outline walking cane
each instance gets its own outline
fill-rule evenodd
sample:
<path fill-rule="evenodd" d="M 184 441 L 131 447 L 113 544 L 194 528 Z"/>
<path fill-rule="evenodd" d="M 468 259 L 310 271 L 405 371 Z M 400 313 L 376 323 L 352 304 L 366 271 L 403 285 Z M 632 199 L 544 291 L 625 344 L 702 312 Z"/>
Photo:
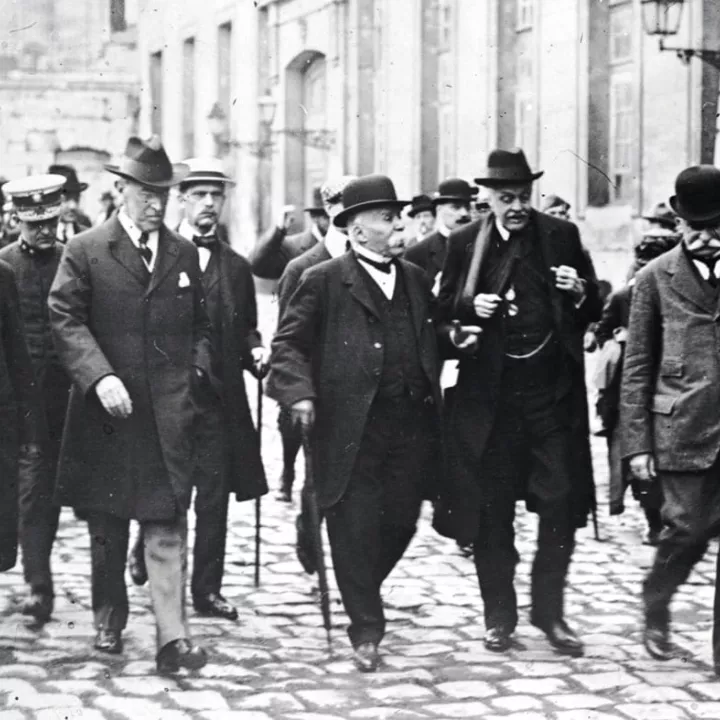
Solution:
<path fill-rule="evenodd" d="M 302 440 L 306 466 L 304 490 L 306 494 L 312 528 L 313 542 L 315 552 L 320 596 L 320 605 L 324 627 L 326 631 L 328 650 L 332 653 L 331 624 L 331 615 L 329 591 L 321 531 L 321 521 L 315 487 L 311 445 L 309 436 L 311 431 L 302 425 Z"/>
<path fill-rule="evenodd" d="M 257 497 L 255 501 L 255 558 L 254 581 L 255 588 L 260 586 L 260 553 L 261 531 L 261 498 Z M 262 447 L 262 436 L 263 386 L 263 380 L 259 377 L 257 383 L 257 429 L 258 443 L 261 450 Z"/>

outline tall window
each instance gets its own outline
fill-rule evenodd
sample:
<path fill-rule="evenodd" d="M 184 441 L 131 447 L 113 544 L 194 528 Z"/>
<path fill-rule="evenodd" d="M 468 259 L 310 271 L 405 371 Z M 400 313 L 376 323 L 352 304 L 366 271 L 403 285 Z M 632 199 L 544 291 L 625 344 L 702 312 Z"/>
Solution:
<path fill-rule="evenodd" d="M 441 180 L 453 176 L 456 172 L 456 145 L 455 88 L 456 83 L 455 72 L 455 56 L 452 50 L 455 38 L 455 16 L 453 10 L 455 0 L 440 0 L 438 4 L 438 116 L 439 147 L 438 160 L 439 176 Z"/>
<path fill-rule="evenodd" d="M 161 136 L 163 131 L 162 120 L 163 90 L 163 55 L 161 50 L 150 55 L 150 71 L 149 75 L 150 89 L 151 115 L 151 127 L 152 133 Z"/>
<path fill-rule="evenodd" d="M 112 32 L 120 32 L 126 30 L 127 26 L 126 19 L 125 4 L 125 0 L 110 0 L 110 27 Z"/>
<path fill-rule="evenodd" d="M 194 155 L 195 141 L 195 38 L 188 38 L 183 43 L 183 73 L 182 114 L 183 146 L 184 157 L 190 157 Z"/>
<path fill-rule="evenodd" d="M 534 21 L 534 12 L 535 0 L 517 0 L 517 30 L 529 29 L 533 27 Z"/>
<path fill-rule="evenodd" d="M 218 102 L 226 117 L 230 118 L 232 103 L 232 23 L 228 22 L 218 26 L 218 89 L 217 96 Z"/>

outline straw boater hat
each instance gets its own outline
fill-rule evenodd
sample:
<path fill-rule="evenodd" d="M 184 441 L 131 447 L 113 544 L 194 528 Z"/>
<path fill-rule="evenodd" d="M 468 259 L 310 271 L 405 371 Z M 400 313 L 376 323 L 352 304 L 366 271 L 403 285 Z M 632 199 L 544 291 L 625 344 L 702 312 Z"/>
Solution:
<path fill-rule="evenodd" d="M 136 137 L 132 137 L 128 140 L 124 155 L 119 165 L 105 165 L 106 170 L 125 179 L 131 180 L 153 189 L 165 189 L 176 185 L 183 181 L 190 171 L 187 165 L 181 164 L 171 164 L 158 136 L 153 136 L 146 141 Z"/>
<path fill-rule="evenodd" d="M 230 185 L 236 185 L 235 181 L 225 173 L 223 165 L 221 161 L 215 158 L 190 158 L 183 161 L 183 164 L 189 168 L 189 172 L 186 177 L 182 180 L 182 186 L 194 183 L 220 183 Z"/>
<path fill-rule="evenodd" d="M 347 185 L 343 191 L 343 210 L 335 216 L 333 223 L 339 228 L 345 227 L 349 218 L 358 212 L 379 207 L 392 207 L 399 210 L 410 203 L 406 200 L 398 200 L 394 186 L 390 178 L 383 175 L 374 174 L 360 177 Z"/>
<path fill-rule="evenodd" d="M 689 222 L 714 224 L 720 221 L 720 170 L 712 165 L 699 165 L 686 168 L 677 176 L 675 184 L 675 194 L 669 200 L 670 205 L 677 215 Z"/>
<path fill-rule="evenodd" d="M 531 183 L 543 175 L 543 171 L 535 172 L 531 170 L 524 153 L 520 148 L 509 150 L 498 149 L 491 151 L 488 157 L 487 166 L 482 176 L 473 180 L 480 185 L 491 187 L 499 185 Z"/>
<path fill-rule="evenodd" d="M 3 185 L 2 190 L 8 196 L 19 219 L 23 221 L 36 222 L 47 220 L 58 217 L 61 211 L 62 203 L 62 196 L 66 179 L 63 175 L 53 174 L 42 174 L 8 182 Z"/>

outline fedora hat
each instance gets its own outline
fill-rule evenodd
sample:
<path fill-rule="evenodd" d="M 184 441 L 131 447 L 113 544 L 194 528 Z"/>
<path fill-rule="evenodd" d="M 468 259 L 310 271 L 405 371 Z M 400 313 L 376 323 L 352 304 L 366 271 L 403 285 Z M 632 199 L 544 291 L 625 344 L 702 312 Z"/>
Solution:
<path fill-rule="evenodd" d="M 62 164 L 52 164 L 48 170 L 48 174 L 61 175 L 66 179 L 63 192 L 70 194 L 79 194 L 88 188 L 88 184 L 79 181 L 76 171 L 73 166 Z"/>
<path fill-rule="evenodd" d="M 181 163 L 189 168 L 189 172 L 182 181 L 183 186 L 193 183 L 220 183 L 230 185 L 236 185 L 235 181 L 225 173 L 223 165 L 221 161 L 215 158 L 188 158 Z"/>
<path fill-rule="evenodd" d="M 490 152 L 487 162 L 487 166 L 483 176 L 473 179 L 476 183 L 490 187 L 503 184 L 523 184 L 530 183 L 542 176 L 544 171 L 533 172 L 530 168 L 524 153 L 520 148 L 509 150 L 496 149 Z"/>
<path fill-rule="evenodd" d="M 433 195 L 432 200 L 434 205 L 445 202 L 453 202 L 470 203 L 475 195 L 478 193 L 478 188 L 471 186 L 466 180 L 459 178 L 451 178 L 443 181 L 439 184 L 438 189 Z"/>
<path fill-rule="evenodd" d="M 304 211 L 310 213 L 314 214 L 325 213 L 325 209 L 322 196 L 321 188 L 316 186 L 313 190 L 312 204 L 304 208 Z"/>
<path fill-rule="evenodd" d="M 655 204 L 655 205 L 649 213 L 641 217 L 646 220 L 671 230 L 675 228 L 677 214 L 670 208 L 666 202 L 660 202 Z"/>
<path fill-rule="evenodd" d="M 347 185 L 343 191 L 343 210 L 335 216 L 333 221 L 336 226 L 341 228 L 346 226 L 348 218 L 360 211 L 367 210 L 378 207 L 392 207 L 400 210 L 410 202 L 405 200 L 398 200 L 392 179 L 383 175 L 373 174 L 360 177 Z"/>
<path fill-rule="evenodd" d="M 106 170 L 123 178 L 131 180 L 151 188 L 160 189 L 168 188 L 176 185 L 183 181 L 190 171 L 187 165 L 181 164 L 171 164 L 158 136 L 154 135 L 146 141 L 138 137 L 132 137 L 128 140 L 124 155 L 119 165 L 105 165 Z"/>
<path fill-rule="evenodd" d="M 435 207 L 430 197 L 424 193 L 413 197 L 411 203 L 411 207 L 408 211 L 408 216 L 412 218 L 422 212 L 430 212 L 435 216 Z"/>
<path fill-rule="evenodd" d="M 669 200 L 670 206 L 681 218 L 694 223 L 709 223 L 720 220 L 720 170 L 712 165 L 697 165 L 686 168 L 678 174 L 675 184 L 675 194 Z"/>

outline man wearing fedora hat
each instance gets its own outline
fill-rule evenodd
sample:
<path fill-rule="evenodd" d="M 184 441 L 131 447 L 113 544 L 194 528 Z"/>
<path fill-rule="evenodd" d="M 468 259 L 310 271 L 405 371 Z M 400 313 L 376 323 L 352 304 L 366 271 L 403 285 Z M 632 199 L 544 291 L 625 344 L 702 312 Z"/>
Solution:
<path fill-rule="evenodd" d="M 434 289 L 436 295 L 439 287 L 439 279 L 447 252 L 447 239 L 450 233 L 470 222 L 470 204 L 477 193 L 479 188 L 470 186 L 468 182 L 460 178 L 450 178 L 440 183 L 432 198 L 432 204 L 436 212 L 435 229 L 431 234 L 407 250 L 405 259 L 423 268 Z"/>
<path fill-rule="evenodd" d="M 49 167 L 48 173 L 64 176 L 65 180 L 63 191 L 62 207 L 57 228 L 57 239 L 64 243 L 77 234 L 91 227 L 91 220 L 80 208 L 80 195 L 88 188 L 88 184 L 79 181 L 75 168 L 71 165 L 59 164 L 54 164 Z"/>
<path fill-rule="evenodd" d="M 47 306 L 48 294 L 62 255 L 62 247 L 55 239 L 61 207 L 65 176 L 49 174 L 32 176 L 4 184 L 4 189 L 12 201 L 18 220 L 20 238 L 0 251 L 0 258 L 13 268 L 17 282 L 21 313 L 32 364 L 42 403 L 41 407 L 46 433 L 38 453 L 22 453 L 20 460 L 20 482 L 19 531 L 25 581 L 28 587 L 28 596 L 22 607 L 22 612 L 35 618 L 39 624 L 50 620 L 54 602 L 54 592 L 50 561 L 52 548 L 58 526 L 59 508 L 53 504 L 53 490 L 71 382 L 53 345 Z"/>
<path fill-rule="evenodd" d="M 453 402 L 447 413 L 446 431 L 449 474 L 441 504 L 450 515 L 453 536 L 463 544 L 473 543 L 474 558 L 485 610 L 485 647 L 496 652 L 509 649 L 518 619 L 514 579 L 517 557 L 513 528 L 516 500 L 524 499 L 529 509 L 539 514 L 538 546 L 532 569 L 530 622 L 543 630 L 556 651 L 579 656 L 584 647 L 565 621 L 563 601 L 565 581 L 573 549 L 575 527 L 585 525 L 594 497 L 584 373 L 583 333 L 588 323 L 600 317 L 601 308 L 594 272 L 573 224 L 538 213 L 531 207 L 532 183 L 543 173 L 531 171 L 522 150 L 493 150 L 489 155 L 486 172 L 474 181 L 488 188 L 492 213 L 483 221 L 474 223 L 451 234 L 438 302 L 438 333 L 447 357 L 459 357 L 459 375 Z"/>
<path fill-rule="evenodd" d="M 669 605 L 677 588 L 686 581 L 694 565 L 704 556 L 710 539 L 720 534 L 720 370 L 717 346 L 717 311 L 720 298 L 720 169 L 707 165 L 691 166 L 678 174 L 670 204 L 678 217 L 682 243 L 649 263 L 636 275 L 622 381 L 620 416 L 623 453 L 641 487 L 640 494 L 650 495 L 659 483 L 663 499 L 661 511 L 664 527 L 661 532 L 654 562 L 643 586 L 645 623 L 644 644 L 651 656 L 663 660 L 678 656 L 678 648 L 671 642 Z M 720 673 L 720 593 L 716 590 L 714 609 L 713 654 L 716 675 Z"/>
<path fill-rule="evenodd" d="M 175 672 L 181 667 L 198 668 L 206 663 L 205 651 L 191 643 L 185 610 L 187 520 L 195 463 L 193 432 L 199 403 L 217 391 L 211 365 L 211 328 L 205 306 L 197 247 L 163 226 L 169 190 L 189 174 L 188 166 L 171 164 L 157 136 L 147 141 L 131 137 L 119 166 L 109 165 L 105 169 L 121 178 L 122 210 L 105 224 L 74 237 L 67 244 L 48 300 L 57 353 L 73 381 L 56 486 L 56 502 L 81 510 L 87 517 L 91 543 L 93 612 L 97 631 L 94 648 L 105 653 L 120 653 L 129 608 L 124 576 L 131 518 L 139 520 L 144 534 L 146 563 L 157 632 L 157 668 L 160 673 Z"/>
<path fill-rule="evenodd" d="M 350 622 L 349 633 L 358 669 L 373 672 L 378 666 L 378 647 L 386 627 L 380 591 L 382 583 L 400 559 L 413 536 L 422 501 L 438 471 L 439 392 L 436 341 L 430 316 L 431 292 L 421 270 L 398 258 L 404 247 L 404 227 L 399 213 L 407 202 L 398 200 L 392 181 L 383 175 L 368 175 L 349 182 L 342 192 L 343 210 L 334 217 L 334 225 L 346 228 L 354 251 L 307 269 L 282 317 L 273 344 L 272 366 L 267 393 L 292 410 L 293 418 L 312 434 L 317 500 L 325 515 L 337 582 Z"/>
<path fill-rule="evenodd" d="M 250 253 L 249 258 L 253 274 L 261 278 L 275 280 L 279 279 L 290 260 L 301 255 L 323 239 L 328 229 L 330 221 L 325 210 L 319 187 L 313 190 L 313 204 L 304 209 L 310 218 L 311 226 L 305 231 L 288 236 L 289 224 L 291 220 L 286 206 L 282 220 L 276 227 L 266 232 Z"/>
<path fill-rule="evenodd" d="M 420 242 L 434 231 L 436 220 L 436 209 L 430 197 L 424 193 L 413 197 L 411 202 L 411 206 L 407 209 L 407 216 L 413 221 L 416 239 L 415 244 Z"/>
<path fill-rule="evenodd" d="M 197 245 L 207 308 L 216 341 L 213 371 L 221 389 L 220 394 L 208 393 L 200 395 L 194 441 L 198 451 L 194 475 L 196 524 L 191 592 L 194 607 L 199 614 L 237 620 L 237 609 L 221 595 L 226 543 L 229 493 L 234 492 L 238 501 L 257 498 L 268 492 L 256 429 L 252 420 L 242 371 L 247 370 L 261 378 L 267 371 L 269 357 L 257 328 L 257 310 L 254 284 L 248 261 L 232 250 L 227 239 L 227 230 L 220 222 L 227 187 L 235 184 L 226 174 L 220 162 L 212 158 L 192 158 L 183 161 L 191 170 L 179 185 L 180 199 L 184 214 L 177 233 Z M 138 584 L 143 584 L 147 577 L 145 564 L 144 540 L 141 532 L 133 548 L 130 560 L 131 577 Z"/>

